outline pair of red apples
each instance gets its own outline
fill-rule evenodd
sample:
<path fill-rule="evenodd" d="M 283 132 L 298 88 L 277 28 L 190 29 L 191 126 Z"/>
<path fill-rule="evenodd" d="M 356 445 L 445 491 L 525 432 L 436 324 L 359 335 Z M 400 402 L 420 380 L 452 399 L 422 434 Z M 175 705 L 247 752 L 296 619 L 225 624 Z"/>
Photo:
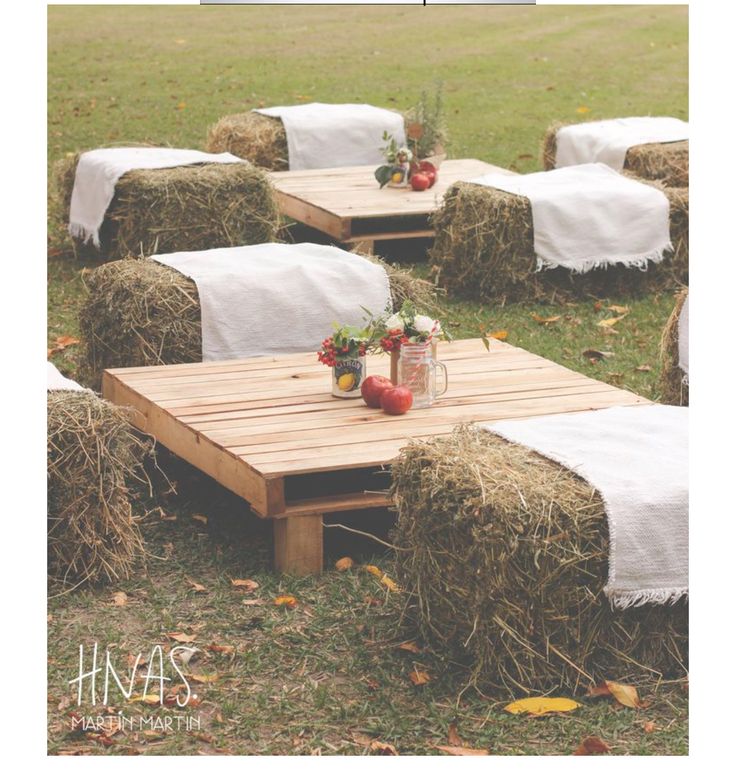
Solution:
<path fill-rule="evenodd" d="M 373 375 L 366 377 L 361 386 L 361 394 L 368 407 L 375 408 L 382 408 L 387 414 L 400 415 L 409 411 L 413 402 L 412 392 L 406 387 L 396 386 L 387 378 L 383 376 Z"/>

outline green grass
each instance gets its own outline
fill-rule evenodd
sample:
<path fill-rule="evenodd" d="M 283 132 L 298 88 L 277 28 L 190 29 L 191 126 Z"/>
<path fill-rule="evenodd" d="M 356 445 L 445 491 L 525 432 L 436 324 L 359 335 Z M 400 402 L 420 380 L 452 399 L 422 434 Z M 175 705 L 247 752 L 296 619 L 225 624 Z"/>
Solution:
<path fill-rule="evenodd" d="M 138 580 L 111 588 L 80 590 L 49 601 L 49 748 L 51 752 L 252 753 L 364 753 L 354 734 L 366 734 L 395 745 L 401 753 L 436 753 L 454 722 L 465 744 L 500 754 L 562 754 L 571 752 L 585 735 L 599 735 L 619 754 L 684 754 L 687 750 L 687 691 L 683 684 L 646 688 L 649 708 L 635 712 L 588 700 L 572 715 L 532 720 L 508 716 L 498 703 L 463 689 L 463 672 L 427 649 L 417 656 L 394 647 L 412 633 L 396 629 L 402 595 L 384 595 L 374 578 L 362 570 L 296 581 L 271 574 L 268 527 L 244 512 L 241 504 L 185 467 L 178 472 L 182 492 L 163 502 L 176 521 L 149 519 L 145 530 L 151 554 Z M 49 160 L 95 145 L 141 140 L 202 148 L 208 126 L 221 115 L 258 106 L 308 100 L 368 102 L 405 108 L 438 77 L 444 81 L 453 156 L 472 156 L 524 171 L 538 169 L 539 141 L 548 122 L 646 113 L 687 116 L 687 9 L 682 7 L 436 7 L 421 9 L 356 8 L 114 7 L 49 7 Z M 168 641 L 166 631 L 194 631 L 199 648 L 211 643 L 235 645 L 235 656 L 200 653 L 201 671 L 218 673 L 218 681 L 201 687 L 203 734 L 117 735 L 112 747 L 69 732 L 68 701 L 80 643 L 114 644 L 121 657 Z M 585 373 L 657 399 L 657 344 L 673 298 L 665 294 L 640 298 L 587 299 L 564 305 L 488 307 L 447 299 L 447 316 L 456 337 L 477 335 L 479 328 L 508 331 L 508 341 Z M 50 347 L 58 335 L 76 335 L 84 266 L 70 257 L 62 226 L 49 223 L 48 330 Z M 371 556 L 371 548 L 328 532 L 329 562 L 346 553 L 391 572 L 391 556 Z M 247 607 L 228 580 L 232 577 L 257 579 L 263 606 Z M 596 324 L 614 303 L 631 309 L 610 335 Z M 414 664 L 427 669 L 433 681 L 417 689 L 406 677 Z M 270 604 L 278 592 L 294 593 L 301 603 L 292 611 Z M 66 373 L 75 375 L 74 347 L 54 358 Z M 614 353 L 595 365 L 581 354 L 588 348 Z M 130 599 L 125 607 L 111 606 L 111 592 L 124 589 Z M 532 313 L 561 319 L 546 326 L 533 320 Z M 210 516 L 206 528 L 190 518 L 194 511 Z M 194 594 L 188 579 L 204 584 L 207 593 Z M 644 720 L 655 720 L 655 732 L 643 732 Z"/>

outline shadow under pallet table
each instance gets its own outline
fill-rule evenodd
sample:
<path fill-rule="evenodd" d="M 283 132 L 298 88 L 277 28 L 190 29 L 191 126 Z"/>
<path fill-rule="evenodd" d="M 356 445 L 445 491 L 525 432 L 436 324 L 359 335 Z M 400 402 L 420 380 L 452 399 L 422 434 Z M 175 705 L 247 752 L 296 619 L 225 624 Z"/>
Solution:
<path fill-rule="evenodd" d="M 323 515 L 389 507 L 388 494 L 370 485 L 376 471 L 387 470 L 409 440 L 447 434 L 461 422 L 485 422 L 649 403 L 640 396 L 595 380 L 519 348 L 492 339 L 489 353 L 479 339 L 439 343 L 437 357 L 448 365 L 449 391 L 432 406 L 395 417 L 367 407 L 361 399 L 338 399 L 330 394 L 330 370 L 318 363 L 314 353 L 233 361 L 105 370 L 103 377 L 102 395 L 114 403 L 134 408 L 134 425 L 247 501 L 256 515 L 273 519 L 276 570 L 293 574 L 319 573 L 323 562 Z M 367 357 L 368 373 L 389 375 L 389 357 L 376 355 Z"/>
<path fill-rule="evenodd" d="M 491 173 L 514 175 L 512 171 L 475 159 L 445 160 L 440 167 L 437 181 L 432 188 L 420 192 L 407 188 L 380 188 L 374 176 L 375 166 L 346 167 L 327 169 L 272 172 L 269 177 L 276 190 L 278 204 L 281 214 L 315 229 L 349 248 L 356 248 L 365 253 L 374 253 L 375 241 L 382 241 L 434 237 L 434 232 L 429 222 L 430 214 L 440 206 L 445 193 L 456 182 Z"/>

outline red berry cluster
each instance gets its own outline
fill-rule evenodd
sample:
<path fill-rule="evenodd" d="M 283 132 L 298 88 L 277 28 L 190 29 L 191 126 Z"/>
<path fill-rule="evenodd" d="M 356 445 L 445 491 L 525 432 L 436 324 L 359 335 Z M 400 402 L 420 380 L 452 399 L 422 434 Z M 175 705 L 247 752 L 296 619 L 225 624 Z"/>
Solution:
<path fill-rule="evenodd" d="M 400 349 L 401 345 L 409 342 L 408 337 L 399 329 L 394 329 L 386 332 L 386 335 L 380 339 L 380 345 L 385 352 L 391 352 Z"/>
<path fill-rule="evenodd" d="M 322 348 L 317 354 L 319 362 L 330 367 L 334 367 L 337 363 L 338 359 L 349 356 L 351 348 L 349 344 L 345 344 L 340 347 L 335 344 L 333 337 L 329 337 L 322 341 Z M 366 343 L 360 343 L 357 348 L 358 357 L 366 355 Z"/>

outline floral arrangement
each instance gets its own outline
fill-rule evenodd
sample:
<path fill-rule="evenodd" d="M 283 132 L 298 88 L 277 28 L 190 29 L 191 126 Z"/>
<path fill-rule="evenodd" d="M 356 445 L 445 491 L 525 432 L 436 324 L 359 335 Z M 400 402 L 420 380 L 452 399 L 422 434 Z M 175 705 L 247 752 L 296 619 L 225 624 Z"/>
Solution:
<path fill-rule="evenodd" d="M 372 321 L 373 340 L 382 351 L 389 352 L 398 351 L 402 344 L 417 344 L 430 342 L 436 339 L 450 339 L 449 335 L 443 330 L 440 322 L 427 315 L 419 314 L 413 304 L 409 301 L 405 301 L 399 311 L 394 313 L 385 315 Z"/>
<path fill-rule="evenodd" d="M 318 360 L 323 364 L 334 368 L 340 360 L 356 359 L 365 355 L 372 340 L 372 333 L 370 329 L 344 325 L 339 326 L 335 323 L 333 335 L 323 340 L 321 349 L 318 353 Z"/>

